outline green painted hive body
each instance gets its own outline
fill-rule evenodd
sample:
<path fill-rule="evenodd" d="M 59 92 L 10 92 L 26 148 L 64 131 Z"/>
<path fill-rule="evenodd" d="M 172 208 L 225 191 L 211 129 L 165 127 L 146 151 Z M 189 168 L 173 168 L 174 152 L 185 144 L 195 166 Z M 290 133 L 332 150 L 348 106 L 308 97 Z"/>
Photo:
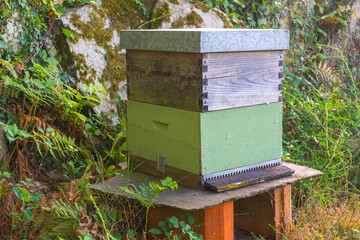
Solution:
<path fill-rule="evenodd" d="M 156 162 L 159 155 L 163 157 L 168 166 L 180 169 L 193 174 L 205 175 L 231 169 L 250 165 L 266 161 L 281 158 L 281 151 L 282 103 L 239 108 L 203 113 L 189 111 L 132 101 L 128 101 L 128 124 L 127 129 L 129 149 L 132 155 Z"/>
<path fill-rule="evenodd" d="M 281 96 L 283 55 L 282 50 L 288 48 L 288 32 L 283 30 L 199 30 L 153 31 L 121 31 L 122 47 L 127 49 L 128 100 L 127 111 L 127 132 L 131 166 L 140 171 L 160 177 L 170 176 L 187 186 L 200 187 L 209 179 L 227 176 L 262 167 L 271 166 L 281 163 L 282 107 L 282 100 Z"/>

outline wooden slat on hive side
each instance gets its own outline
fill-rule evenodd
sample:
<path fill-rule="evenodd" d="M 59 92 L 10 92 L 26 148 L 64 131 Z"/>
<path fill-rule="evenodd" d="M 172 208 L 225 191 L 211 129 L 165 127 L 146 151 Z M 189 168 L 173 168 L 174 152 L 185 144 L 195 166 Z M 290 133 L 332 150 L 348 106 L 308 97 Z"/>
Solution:
<path fill-rule="evenodd" d="M 279 64 L 280 57 L 283 56 L 282 51 L 253 51 L 251 52 L 234 52 L 212 53 L 206 53 L 202 55 L 203 65 L 206 66 L 206 71 L 203 72 L 203 77 L 209 79 L 218 78 L 241 75 L 244 76 L 251 75 L 255 75 L 255 77 L 258 73 L 269 72 L 279 72 L 280 67 Z"/>
<path fill-rule="evenodd" d="M 205 83 L 203 87 L 203 105 L 206 105 L 209 111 L 248 106 L 258 105 L 262 104 L 275 103 L 281 101 L 282 79 L 282 74 L 283 56 L 281 51 L 265 51 L 261 52 L 248 52 L 226 53 L 213 53 L 203 54 L 203 78 Z"/>
<path fill-rule="evenodd" d="M 199 103 L 202 91 L 202 81 L 201 54 L 195 53 L 169 52 L 127 50 L 127 68 L 128 90 L 128 99 L 142 102 L 200 112 L 201 111 Z"/>

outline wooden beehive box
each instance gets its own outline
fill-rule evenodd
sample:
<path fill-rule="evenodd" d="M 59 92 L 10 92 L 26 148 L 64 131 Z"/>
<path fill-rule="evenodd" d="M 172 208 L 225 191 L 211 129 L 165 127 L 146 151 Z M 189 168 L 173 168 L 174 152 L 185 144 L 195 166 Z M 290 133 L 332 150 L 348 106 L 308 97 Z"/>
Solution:
<path fill-rule="evenodd" d="M 127 50 L 128 109 L 127 124 L 128 146 L 131 155 L 130 161 L 137 170 L 161 177 L 170 176 L 181 181 L 180 183 L 194 187 L 201 187 L 206 180 L 235 174 L 254 169 L 281 164 L 282 104 L 281 90 L 282 84 L 283 50 L 288 48 L 290 33 L 286 30 L 185 29 L 181 30 L 129 30 L 121 32 L 121 47 Z"/>

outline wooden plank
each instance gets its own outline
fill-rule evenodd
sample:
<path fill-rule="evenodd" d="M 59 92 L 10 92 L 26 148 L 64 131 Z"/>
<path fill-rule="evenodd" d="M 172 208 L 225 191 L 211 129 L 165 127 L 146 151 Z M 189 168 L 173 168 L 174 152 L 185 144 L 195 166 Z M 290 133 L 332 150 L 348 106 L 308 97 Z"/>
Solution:
<path fill-rule="evenodd" d="M 157 171 L 157 163 L 152 161 L 147 160 L 143 158 L 131 155 L 130 158 L 130 169 L 134 169 L 134 170 L 155 176 L 159 178 L 163 178 L 170 177 L 177 182 L 182 185 L 188 186 L 195 189 L 202 189 L 203 185 L 201 176 L 193 173 L 181 170 L 180 169 L 171 167 L 172 166 L 165 165 L 165 173 Z"/>
<path fill-rule="evenodd" d="M 283 225 L 282 227 L 283 233 L 287 238 L 289 235 L 292 222 L 292 211 L 291 192 L 291 184 L 289 184 L 283 187 Z"/>
<path fill-rule="evenodd" d="M 206 186 L 212 190 L 217 192 L 221 192 L 237 188 L 241 188 L 247 186 L 260 183 L 271 180 L 289 176 L 295 172 L 291 169 L 283 165 L 278 166 L 270 167 L 239 174 L 223 178 L 209 180 L 205 182 L 205 186 Z"/>
<path fill-rule="evenodd" d="M 128 90 L 128 99 L 131 100 L 178 108 L 200 112 L 201 111 L 199 103 L 202 92 L 202 81 L 201 54 L 191 53 L 171 52 L 145 51 L 127 50 L 127 68 Z"/>
<path fill-rule="evenodd" d="M 202 112 L 271 103 L 280 102 L 282 77 L 278 75 L 282 70 L 281 61 L 283 56 L 281 51 L 242 52 L 230 53 L 215 53 L 201 54 L 191 53 L 150 51 L 128 50 L 127 55 L 128 99 L 131 100 L 193 111 Z"/>
<path fill-rule="evenodd" d="M 208 111 L 210 111 L 263 104 L 274 103 L 282 101 L 281 95 L 282 85 L 282 77 L 278 74 L 283 71 L 281 62 L 283 58 L 282 51 L 262 51 L 260 52 L 217 53 L 213 53 L 203 54 L 203 65 L 206 66 L 206 71 L 203 72 L 203 77 L 206 81 L 207 85 L 203 87 L 203 92 L 207 97 L 203 101 L 208 107 Z"/>
<path fill-rule="evenodd" d="M 234 219 L 233 202 L 227 202 L 211 208 L 205 209 L 205 240 L 234 240 Z"/>
<path fill-rule="evenodd" d="M 212 111 L 233 108 L 280 102 L 279 101 L 282 91 L 281 80 L 273 78 L 270 82 L 271 77 L 263 78 L 269 81 L 261 81 L 261 78 L 257 78 L 259 81 L 253 81 L 248 78 L 242 78 L 239 76 L 230 77 L 211 79 L 208 82 L 208 86 L 203 89 L 207 92 L 207 98 L 205 102 L 208 106 L 208 111 Z"/>
<path fill-rule="evenodd" d="M 276 240 L 280 240 L 281 238 L 279 234 L 278 235 L 279 231 L 281 234 L 282 230 L 282 213 L 283 209 L 282 192 L 282 188 L 277 188 L 275 189 L 274 190 L 274 209 L 275 207 L 274 216 L 275 226 L 273 226 L 276 230 L 276 235 L 275 233 L 276 239 Z"/>
<path fill-rule="evenodd" d="M 269 82 L 276 77 L 282 68 L 279 63 L 280 60 L 283 60 L 283 55 L 282 51 L 256 51 L 252 52 L 243 52 L 215 53 L 211 53 L 203 54 L 202 58 L 203 60 L 203 66 L 206 66 L 206 70 L 203 73 L 203 79 L 209 79 L 229 77 L 236 76 L 240 76 L 240 78 L 246 77 L 255 82 L 259 80 L 264 81 L 269 81 L 265 78 L 270 76 Z"/>

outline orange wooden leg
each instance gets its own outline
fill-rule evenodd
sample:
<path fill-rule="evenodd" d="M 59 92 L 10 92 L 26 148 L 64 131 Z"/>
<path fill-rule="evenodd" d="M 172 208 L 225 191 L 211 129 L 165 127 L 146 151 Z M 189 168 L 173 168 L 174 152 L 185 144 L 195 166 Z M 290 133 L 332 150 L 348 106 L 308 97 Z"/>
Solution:
<path fill-rule="evenodd" d="M 282 188 L 279 188 L 274 190 L 275 212 L 275 218 L 274 216 L 275 223 L 275 227 L 277 231 L 276 236 L 276 240 L 280 240 L 281 234 L 278 233 L 281 233 L 285 235 L 283 236 L 287 236 L 289 232 L 292 220 L 291 207 L 291 185 L 289 184 Z"/>
<path fill-rule="evenodd" d="M 205 240 L 234 240 L 234 221 L 233 202 L 227 202 L 212 208 L 205 209 Z"/>
<path fill-rule="evenodd" d="M 148 230 L 152 228 L 161 229 L 157 224 L 161 221 L 166 221 L 167 217 L 176 216 L 180 220 L 185 220 L 180 217 L 187 212 L 194 218 L 195 222 L 194 226 L 193 231 L 204 236 L 205 240 L 234 240 L 234 235 L 233 202 L 228 202 L 211 208 L 192 211 L 185 211 L 177 209 L 161 207 L 151 208 L 149 213 Z M 153 235 L 149 234 L 149 239 L 161 239 L 165 236 Z"/>
<path fill-rule="evenodd" d="M 237 200 L 234 205 L 235 223 L 235 227 L 272 239 L 279 239 L 281 235 L 287 236 L 291 225 L 291 185 L 287 185 L 287 186 L 275 189 L 272 193 L 265 193 L 249 198 Z M 273 228 L 277 229 L 275 232 Z"/>

